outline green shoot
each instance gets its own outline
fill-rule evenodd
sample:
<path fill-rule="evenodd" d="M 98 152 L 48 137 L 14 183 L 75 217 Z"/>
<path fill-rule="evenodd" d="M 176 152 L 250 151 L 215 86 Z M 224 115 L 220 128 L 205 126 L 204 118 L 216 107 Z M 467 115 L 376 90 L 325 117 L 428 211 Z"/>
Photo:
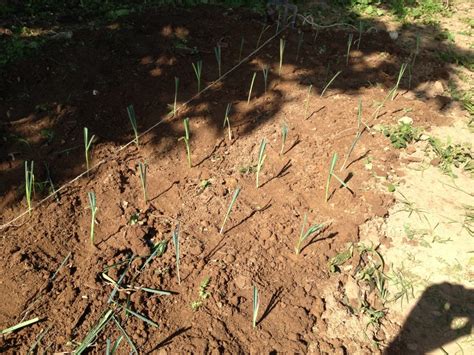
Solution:
<path fill-rule="evenodd" d="M 243 48 L 245 40 L 244 41 L 244 37 L 242 37 L 241 40 L 240 48 L 239 53 L 239 57 L 238 62 L 240 63 L 242 55 Z"/>
<path fill-rule="evenodd" d="M 265 139 L 262 139 L 259 152 L 257 164 L 256 173 L 256 188 L 259 188 L 259 175 L 262 167 L 266 158 L 265 150 L 266 148 L 266 143 Z"/>
<path fill-rule="evenodd" d="M 132 126 L 132 128 L 134 132 L 135 137 L 134 141 L 137 147 L 139 146 L 139 140 L 138 129 L 137 125 L 136 116 L 133 105 L 129 105 L 127 108 L 127 110 L 128 116 Z"/>
<path fill-rule="evenodd" d="M 286 141 L 288 133 L 288 127 L 286 123 L 287 122 L 283 122 L 281 126 L 281 144 L 280 155 L 283 155 Z"/>
<path fill-rule="evenodd" d="M 366 127 L 364 127 L 361 131 L 362 119 L 362 106 L 361 99 L 359 99 L 358 105 L 357 126 L 357 131 L 354 140 L 351 145 L 343 163 L 340 170 L 341 172 L 345 168 L 349 158 L 357 143 L 360 138 Z"/>
<path fill-rule="evenodd" d="M 148 202 L 147 193 L 147 164 L 145 163 L 139 162 L 138 167 L 139 167 L 139 171 L 140 179 L 143 191 L 144 198 L 145 204 Z"/>
<path fill-rule="evenodd" d="M 88 192 L 88 196 L 89 206 L 91 210 L 91 217 L 90 238 L 91 244 L 93 247 L 94 243 L 94 236 L 96 220 L 96 213 L 98 209 L 96 203 L 96 197 L 94 192 Z"/>
<path fill-rule="evenodd" d="M 341 72 L 342 71 L 338 71 L 328 83 L 323 90 L 320 96 L 321 97 L 323 97 L 324 94 L 328 88 L 331 84 Z"/>
<path fill-rule="evenodd" d="M 310 84 L 308 88 L 307 96 L 305 101 L 304 116 L 305 120 L 308 117 L 307 114 L 309 104 L 309 100 L 312 88 L 312 84 Z"/>
<path fill-rule="evenodd" d="M 221 48 L 219 44 L 214 49 L 215 54 L 218 65 L 218 72 L 219 78 L 220 78 L 222 74 L 221 67 Z"/>
<path fill-rule="evenodd" d="M 260 43 L 262 37 L 264 32 L 269 28 L 271 27 L 264 24 L 258 38 L 256 46 L 256 50 L 259 47 Z"/>
<path fill-rule="evenodd" d="M 228 103 L 227 107 L 226 108 L 224 120 L 223 127 L 224 129 L 227 124 L 228 130 L 228 136 L 230 142 L 232 139 L 232 135 L 230 121 L 229 116 L 231 108 L 231 103 Z"/>
<path fill-rule="evenodd" d="M 179 224 L 174 231 L 172 236 L 172 240 L 175 247 L 176 263 L 177 276 L 178 280 L 178 284 L 180 284 L 181 280 L 180 275 L 180 267 L 179 269 L 180 263 L 180 253 L 179 234 Z"/>
<path fill-rule="evenodd" d="M 196 300 L 191 303 L 191 307 L 193 311 L 197 311 L 202 305 L 205 300 L 210 296 L 210 292 L 208 290 L 209 285 L 210 281 L 210 277 L 209 276 L 204 278 L 200 284 L 199 289 L 199 299 Z"/>
<path fill-rule="evenodd" d="M 98 335 L 104 328 L 110 320 L 112 315 L 113 315 L 113 310 L 109 309 L 99 321 L 89 332 L 82 341 L 79 345 L 74 351 L 74 354 L 81 354 L 94 342 Z"/>
<path fill-rule="evenodd" d="M 361 38 L 363 30 L 363 24 L 361 20 L 359 23 L 359 36 L 357 42 L 357 50 L 359 50 L 361 42 Z"/>
<path fill-rule="evenodd" d="M 254 329 L 257 325 L 257 321 L 259 308 L 259 299 L 258 290 L 256 286 L 253 286 L 253 308 L 252 306 L 253 311 L 252 320 L 252 325 Z"/>
<path fill-rule="evenodd" d="M 295 60 L 297 63 L 299 56 L 300 50 L 303 43 L 304 37 L 304 32 L 300 32 L 299 38 L 297 46 L 296 58 Z"/>
<path fill-rule="evenodd" d="M 349 63 L 349 59 L 351 47 L 353 38 L 353 34 L 351 32 L 349 35 L 347 46 L 346 61 L 346 65 L 350 64 Z"/>
<path fill-rule="evenodd" d="M 198 93 L 200 93 L 201 89 L 201 82 L 202 66 L 202 62 L 201 60 L 196 63 L 197 64 L 192 63 L 192 64 L 195 74 L 197 81 Z"/>
<path fill-rule="evenodd" d="M 95 136 L 93 135 L 89 138 L 88 128 L 86 127 L 84 127 L 84 144 L 85 152 L 86 170 L 89 175 L 89 155 L 90 157 L 89 151 Z"/>
<path fill-rule="evenodd" d="M 234 193 L 225 216 L 220 230 L 220 234 L 223 234 L 224 228 L 228 218 L 230 215 L 233 205 L 234 205 L 239 194 L 241 189 L 240 187 L 237 187 Z"/>
<path fill-rule="evenodd" d="M 303 222 L 302 227 L 298 241 L 296 245 L 295 250 L 296 255 L 299 255 L 301 251 L 302 244 L 307 238 L 321 230 L 324 226 L 324 224 L 316 224 L 311 226 L 305 231 L 307 220 L 307 216 L 305 213 Z"/>
<path fill-rule="evenodd" d="M 395 97 L 398 90 L 399 85 L 402 78 L 407 67 L 407 65 L 406 63 L 402 63 L 397 80 L 396 84 L 395 85 L 392 89 L 389 94 L 391 98 L 392 102 L 393 101 Z"/>
<path fill-rule="evenodd" d="M 178 95 L 179 79 L 178 77 L 175 77 L 175 93 L 174 97 L 173 108 L 171 113 L 173 117 L 175 117 L 177 112 L 177 99 Z"/>
<path fill-rule="evenodd" d="M 285 42 L 286 43 L 284 39 L 280 38 L 280 47 L 279 54 L 280 52 L 279 69 L 279 75 L 281 75 L 281 71 L 283 63 L 283 58 L 285 46 Z"/>
<path fill-rule="evenodd" d="M 27 326 L 38 322 L 39 320 L 40 322 L 40 318 L 36 317 L 37 318 L 30 319 L 30 320 L 19 323 L 13 326 L 0 331 L 0 335 L 2 335 L 10 333 L 14 331 L 22 328 Z"/>
<path fill-rule="evenodd" d="M 186 149 L 187 159 L 189 167 L 190 168 L 192 167 L 191 158 L 190 144 L 189 143 L 190 137 L 189 122 L 189 118 L 185 118 L 183 121 L 185 130 L 185 134 L 184 136 L 179 138 L 178 140 L 183 140 L 185 144 Z"/>
<path fill-rule="evenodd" d="M 31 165 L 28 169 L 28 161 L 25 161 L 25 192 L 27 203 L 28 208 L 28 212 L 31 216 L 32 204 L 32 195 L 34 184 L 34 161 L 31 161 Z"/>
<path fill-rule="evenodd" d="M 131 315 L 142 321 L 147 324 L 153 327 L 157 328 L 159 327 L 158 324 L 141 314 L 133 311 L 128 308 L 124 307 L 126 313 Z"/>
<path fill-rule="evenodd" d="M 329 199 L 329 190 L 330 184 L 332 177 L 336 178 L 341 184 L 343 186 L 350 191 L 352 191 L 350 189 L 344 181 L 337 176 L 334 172 L 336 164 L 338 158 L 337 153 L 334 153 L 330 165 L 328 177 L 325 192 L 325 201 L 327 202 Z"/>
<path fill-rule="evenodd" d="M 253 76 L 251 82 L 251 83 L 248 96 L 247 104 L 251 103 L 250 102 L 252 91 L 255 79 L 257 73 L 255 72 L 254 71 Z"/>
<path fill-rule="evenodd" d="M 268 66 L 264 66 L 262 69 L 262 71 L 264 79 L 264 90 L 265 94 L 267 92 L 268 76 L 269 72 L 269 68 Z"/>
<path fill-rule="evenodd" d="M 128 343 L 131 349 L 132 349 L 132 353 L 138 354 L 138 351 L 136 347 L 130 337 L 120 323 L 115 316 L 112 315 L 112 319 L 114 322 L 116 326 L 122 334 Z"/>

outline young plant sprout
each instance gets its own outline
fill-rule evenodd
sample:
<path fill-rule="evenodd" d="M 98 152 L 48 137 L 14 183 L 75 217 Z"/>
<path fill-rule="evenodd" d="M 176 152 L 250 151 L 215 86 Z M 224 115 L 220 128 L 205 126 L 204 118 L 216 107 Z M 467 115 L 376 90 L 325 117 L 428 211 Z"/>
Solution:
<path fill-rule="evenodd" d="M 88 175 L 89 173 L 89 155 L 90 157 L 89 151 L 93 141 L 95 137 L 96 136 L 92 135 L 89 140 L 89 135 L 88 128 L 86 127 L 84 127 L 84 144 L 85 152 L 86 170 Z"/>
<path fill-rule="evenodd" d="M 284 39 L 280 38 L 280 47 L 279 54 L 280 52 L 279 69 L 279 75 L 281 75 L 281 71 L 283 63 L 283 58 L 285 46 L 285 42 L 286 43 Z"/>
<path fill-rule="evenodd" d="M 350 64 L 349 63 L 349 59 L 351 47 L 353 38 L 353 34 L 351 32 L 349 35 L 347 46 L 346 61 L 346 65 Z"/>
<path fill-rule="evenodd" d="M 406 64 L 408 63 L 402 63 L 397 80 L 397 81 L 395 85 L 390 92 L 390 96 L 392 101 L 393 101 L 395 97 L 399 87 L 399 85 L 406 69 L 408 65 Z"/>
<path fill-rule="evenodd" d="M 359 99 L 358 105 L 357 126 L 357 131 L 354 140 L 351 145 L 346 156 L 344 161 L 341 167 L 340 171 L 344 170 L 350 156 L 362 134 L 367 127 L 365 125 L 362 130 L 360 129 L 362 124 L 362 108 L 361 99 Z"/>
<path fill-rule="evenodd" d="M 281 144 L 280 155 L 283 155 L 286 141 L 288 132 L 288 127 L 286 123 L 287 122 L 283 122 L 281 126 Z"/>
<path fill-rule="evenodd" d="M 250 102 L 252 91 L 255 79 L 257 73 L 255 72 L 254 71 L 253 76 L 251 82 L 251 83 L 248 96 L 247 104 L 251 103 Z"/>
<path fill-rule="evenodd" d="M 257 321 L 259 308 L 259 299 L 258 290 L 256 286 L 253 286 L 253 304 L 252 311 L 253 309 L 252 316 L 252 325 L 254 329 L 257 325 Z"/>
<path fill-rule="evenodd" d="M 91 217 L 90 238 L 91 244 L 93 247 L 94 243 L 94 236 L 96 220 L 95 216 L 98 209 L 96 203 L 96 197 L 94 192 L 88 192 L 88 197 L 89 205 L 91 212 Z"/>
<path fill-rule="evenodd" d="M 300 255 L 302 245 L 307 238 L 321 230 L 324 226 L 324 224 L 316 224 L 311 226 L 305 231 L 307 220 L 307 215 L 305 214 L 299 238 L 296 245 L 295 250 L 296 255 Z"/>
<path fill-rule="evenodd" d="M 201 90 L 201 82 L 202 66 L 202 62 L 201 60 L 196 63 L 197 64 L 192 63 L 192 64 L 195 74 L 197 80 L 198 92 L 199 94 Z"/>
<path fill-rule="evenodd" d="M 238 62 L 242 61 L 241 60 L 242 54 L 244 43 L 245 41 L 243 36 L 241 39 L 241 40 L 239 52 L 239 55 Z"/>
<path fill-rule="evenodd" d="M 224 129 L 227 124 L 228 130 L 228 136 L 230 142 L 232 139 L 231 127 L 230 122 L 229 116 L 231 108 L 231 103 L 228 103 L 227 107 L 226 108 L 224 120 L 223 127 Z"/>
<path fill-rule="evenodd" d="M 259 151 L 258 159 L 257 163 L 256 174 L 256 187 L 259 188 L 259 175 L 264 163 L 264 162 L 266 158 L 265 150 L 266 148 L 266 143 L 265 139 L 262 139 Z"/>
<path fill-rule="evenodd" d="M 308 88 L 307 96 L 305 101 L 304 114 L 304 115 L 305 120 L 308 116 L 307 115 L 309 103 L 309 100 L 312 88 L 312 84 L 310 84 Z"/>
<path fill-rule="evenodd" d="M 299 37 L 297 48 L 296 57 L 295 61 L 298 61 L 300 50 L 303 43 L 304 37 L 304 32 L 301 31 Z"/>
<path fill-rule="evenodd" d="M 178 140 L 183 140 L 185 144 L 187 157 L 188 164 L 190 168 L 192 167 L 191 158 L 190 146 L 189 142 L 190 138 L 189 121 L 189 118 L 185 118 L 183 121 L 184 126 L 185 130 L 185 134 L 184 136 L 179 138 Z"/>
<path fill-rule="evenodd" d="M 221 48 L 219 44 L 214 49 L 215 54 L 218 65 L 218 72 L 219 78 L 220 78 L 222 74 L 221 69 Z"/>
<path fill-rule="evenodd" d="M 256 48 L 258 48 L 260 44 L 260 42 L 264 32 L 269 28 L 271 27 L 264 24 L 260 33 L 257 41 Z"/>
<path fill-rule="evenodd" d="M 361 42 L 361 38 L 363 30 L 363 24 L 361 20 L 359 23 L 359 36 L 357 42 L 357 50 L 359 50 Z"/>
<path fill-rule="evenodd" d="M 32 202 L 32 196 L 34 185 L 34 161 L 31 161 L 31 164 L 29 168 L 28 165 L 28 161 L 25 161 L 25 192 L 27 203 L 28 208 L 28 212 L 31 216 Z"/>
<path fill-rule="evenodd" d="M 148 202 L 147 193 L 147 164 L 145 163 L 139 162 L 138 166 L 139 170 L 140 179 L 143 191 L 143 193 L 145 204 Z"/>
<path fill-rule="evenodd" d="M 337 153 L 334 153 L 334 154 L 331 161 L 329 171 L 327 182 L 325 190 L 325 201 L 327 202 L 329 199 L 329 190 L 330 184 L 332 177 L 336 178 L 341 184 L 343 186 L 350 191 L 352 191 L 350 189 L 344 181 L 337 176 L 334 172 L 336 164 L 338 158 Z"/>
<path fill-rule="evenodd" d="M 180 268 L 179 270 L 180 262 L 180 253 L 179 234 L 179 223 L 173 233 L 172 237 L 173 243 L 175 247 L 176 263 L 177 276 L 178 280 L 178 284 L 180 284 L 181 279 L 180 278 Z"/>
<path fill-rule="evenodd" d="M 230 203 L 227 211 L 225 216 L 220 230 L 220 234 L 223 234 L 224 228 L 227 220 L 230 215 L 233 205 L 234 205 L 239 194 L 241 189 L 240 187 L 237 187 L 235 191 L 234 192 L 232 199 Z"/>
<path fill-rule="evenodd" d="M 323 97 L 324 94 L 328 88 L 331 84 L 341 72 L 342 71 L 338 71 L 328 83 L 323 90 L 320 96 L 321 97 Z"/>
<path fill-rule="evenodd" d="M 135 137 L 134 141 L 137 147 L 139 146 L 139 138 L 137 125 L 136 116 L 133 105 L 129 105 L 127 108 L 127 111 L 130 122 L 131 122 L 132 128 L 134 132 Z"/>
<path fill-rule="evenodd" d="M 269 72 L 269 68 L 268 66 L 264 66 L 262 69 L 262 71 L 264 79 L 264 90 L 265 94 L 267 92 L 268 76 Z"/>
<path fill-rule="evenodd" d="M 179 78 L 177 77 L 175 77 L 175 92 L 173 106 L 172 111 L 171 113 L 173 117 L 175 117 L 177 112 L 177 100 L 178 94 L 179 82 Z"/>
<path fill-rule="evenodd" d="M 416 39 L 416 44 L 415 49 L 413 53 L 412 59 L 409 65 L 408 66 L 408 73 L 409 77 L 408 81 L 408 87 L 411 88 L 412 74 L 414 70 L 414 68 L 417 56 L 419 54 L 420 40 L 420 36 L 421 35 L 417 34 Z"/>

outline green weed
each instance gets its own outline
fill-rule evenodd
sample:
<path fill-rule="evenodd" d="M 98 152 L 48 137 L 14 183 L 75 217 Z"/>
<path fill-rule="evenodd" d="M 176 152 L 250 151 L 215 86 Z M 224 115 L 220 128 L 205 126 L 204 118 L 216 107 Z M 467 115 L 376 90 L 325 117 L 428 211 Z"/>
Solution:
<path fill-rule="evenodd" d="M 406 148 L 408 144 L 413 142 L 419 140 L 421 133 L 421 129 L 413 127 L 411 123 L 399 122 L 397 126 L 382 126 L 382 132 L 385 136 L 389 138 L 392 145 L 397 149 Z"/>
<path fill-rule="evenodd" d="M 201 282 L 199 288 L 199 298 L 191 303 L 191 308 L 193 311 L 197 311 L 203 304 L 206 299 L 210 296 L 210 291 L 209 293 L 208 289 L 210 282 L 210 277 L 205 277 Z"/>

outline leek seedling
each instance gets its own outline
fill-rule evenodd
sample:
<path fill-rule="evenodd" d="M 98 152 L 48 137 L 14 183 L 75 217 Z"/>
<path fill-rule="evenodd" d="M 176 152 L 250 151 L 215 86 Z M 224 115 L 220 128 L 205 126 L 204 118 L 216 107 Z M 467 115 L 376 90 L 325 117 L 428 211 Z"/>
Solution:
<path fill-rule="evenodd" d="M 286 123 L 287 122 L 283 122 L 281 126 L 281 146 L 280 155 L 283 155 L 286 141 L 288 132 L 288 127 Z"/>
<path fill-rule="evenodd" d="M 320 96 L 321 97 L 323 97 L 324 94 L 328 88 L 331 84 L 341 72 L 342 71 L 338 71 L 328 83 L 323 90 Z"/>
<path fill-rule="evenodd" d="M 346 61 L 346 65 L 350 64 L 349 63 L 349 58 L 352 42 L 353 38 L 353 34 L 351 32 L 349 35 L 347 46 Z"/>
<path fill-rule="evenodd" d="M 251 83 L 248 96 L 247 104 L 251 103 L 250 102 L 250 100 L 251 96 L 254 83 L 255 79 L 257 73 L 255 72 L 254 71 L 253 76 L 251 82 Z"/>
<path fill-rule="evenodd" d="M 138 167 L 139 167 L 139 171 L 140 179 L 143 191 L 143 193 L 145 204 L 148 202 L 147 195 L 147 164 L 145 163 L 139 162 Z"/>
<path fill-rule="evenodd" d="M 214 49 L 215 54 L 218 65 L 218 72 L 219 78 L 220 78 L 222 74 L 221 69 L 221 48 L 219 44 Z"/>
<path fill-rule="evenodd" d="M 86 127 L 84 127 L 84 143 L 85 153 L 86 169 L 88 176 L 89 174 L 89 155 L 90 157 L 89 151 L 93 141 L 95 137 L 95 135 L 92 135 L 89 140 L 89 135 L 88 128 Z"/>
<path fill-rule="evenodd" d="M 304 116 L 305 120 L 308 117 L 307 114 L 309 104 L 309 100 L 312 88 L 312 84 L 310 84 L 308 88 L 307 96 L 305 101 Z"/>
<path fill-rule="evenodd" d="M 88 192 L 88 196 L 89 206 L 91 210 L 91 217 L 90 238 L 91 244 L 93 247 L 94 243 L 94 236 L 96 220 L 95 216 L 98 209 L 96 203 L 96 197 L 94 192 Z"/>
<path fill-rule="evenodd" d="M 240 187 L 237 187 L 235 191 L 234 192 L 232 199 L 230 203 L 227 211 L 225 216 L 220 230 L 220 234 L 223 234 L 224 228 L 227 220 L 231 212 L 233 205 L 234 205 L 239 194 L 241 189 Z"/>
<path fill-rule="evenodd" d="M 172 112 L 172 116 L 175 117 L 177 112 L 177 100 L 178 94 L 179 82 L 179 78 L 177 77 L 175 77 L 175 92 L 173 106 Z"/>
<path fill-rule="evenodd" d="M 359 36 L 357 42 L 357 50 L 359 50 L 361 42 L 361 38 L 363 29 L 363 25 L 361 20 L 359 23 Z"/>
<path fill-rule="evenodd" d="M 226 108 L 224 120 L 223 127 L 224 129 L 227 124 L 228 130 L 228 136 L 230 142 L 232 139 L 231 127 L 230 122 L 229 116 L 231 108 L 231 103 L 228 103 L 227 107 Z"/>
<path fill-rule="evenodd" d="M 26 321 L 24 321 L 13 326 L 2 330 L 0 331 L 0 335 L 5 335 L 22 328 L 38 322 L 42 319 L 39 318 L 37 317 Z"/>
<path fill-rule="evenodd" d="M 180 278 L 180 268 L 179 270 L 180 262 L 180 253 L 179 234 L 179 223 L 173 233 L 172 237 L 173 243 L 175 247 L 176 263 L 177 276 L 178 280 L 178 284 L 180 284 L 181 279 Z"/>
<path fill-rule="evenodd" d="M 300 34 L 297 47 L 296 57 L 295 61 L 297 62 L 299 57 L 300 50 L 303 43 L 304 37 L 304 32 L 300 32 Z"/>
<path fill-rule="evenodd" d="M 269 72 L 269 68 L 268 66 L 264 66 L 262 69 L 262 71 L 264 79 L 264 91 L 266 94 L 267 90 L 268 76 Z"/>
<path fill-rule="evenodd" d="M 390 92 L 390 96 L 392 101 L 393 101 L 396 95 L 396 93 L 398 90 L 399 85 L 401 80 L 408 65 L 406 64 L 408 63 L 403 63 L 401 66 L 397 80 L 397 81 L 395 85 Z"/>
<path fill-rule="evenodd" d="M 361 131 L 362 119 L 362 108 L 361 99 L 359 99 L 358 107 L 357 124 L 357 131 L 354 140 L 351 145 L 346 156 L 344 161 L 341 167 L 340 171 L 344 170 L 350 156 L 362 134 L 366 128 L 365 126 Z"/>
<path fill-rule="evenodd" d="M 271 27 L 269 26 L 263 25 L 262 29 L 259 35 L 257 42 L 256 48 L 257 50 L 260 44 L 260 42 L 264 32 L 269 28 Z"/>
<path fill-rule="evenodd" d="M 279 70 L 279 75 L 281 75 L 281 71 L 283 63 L 283 58 L 285 46 L 285 42 L 286 43 L 284 39 L 280 38 L 280 49 L 279 54 L 280 52 Z"/>
<path fill-rule="evenodd" d="M 201 82 L 202 66 L 202 62 L 201 60 L 196 63 L 197 64 L 192 63 L 192 64 L 195 74 L 197 81 L 198 93 L 200 93 L 201 89 Z"/>
<path fill-rule="evenodd" d="M 133 105 L 129 105 L 127 108 L 127 111 L 130 122 L 131 122 L 132 128 L 134 132 L 135 137 L 134 141 L 137 147 L 139 146 L 139 138 L 137 125 L 136 116 Z"/>
<path fill-rule="evenodd" d="M 183 121 L 185 130 L 185 134 L 184 136 L 179 138 L 178 140 L 183 140 L 185 144 L 187 157 L 189 167 L 191 168 L 192 167 L 191 158 L 190 146 L 189 142 L 190 138 L 189 121 L 189 118 L 185 118 Z"/>
<path fill-rule="evenodd" d="M 330 165 L 328 177 L 325 192 L 325 201 L 327 202 L 329 199 L 329 190 L 330 184 L 332 177 L 336 178 L 341 184 L 343 186 L 350 191 L 352 191 L 350 189 L 344 181 L 337 176 L 334 172 L 336 164 L 338 158 L 337 153 L 334 153 Z"/>
<path fill-rule="evenodd" d="M 254 329 L 257 325 L 257 321 L 259 308 L 259 299 L 258 290 L 256 286 L 253 286 L 253 305 L 252 310 L 253 308 L 252 317 L 252 323 Z"/>
<path fill-rule="evenodd" d="M 316 224 L 311 226 L 305 231 L 307 220 L 307 215 L 305 214 L 299 238 L 296 245 L 295 250 L 296 256 L 297 254 L 298 256 L 301 251 L 302 244 L 307 238 L 321 230 L 324 226 L 324 224 Z"/>
<path fill-rule="evenodd" d="M 411 63 L 408 66 L 408 73 L 409 77 L 408 82 L 409 80 L 408 87 L 409 88 L 411 88 L 412 75 L 417 56 L 419 53 L 420 40 L 420 36 L 421 35 L 417 34 L 416 39 L 416 44 Z"/>
<path fill-rule="evenodd" d="M 259 175 L 262 167 L 266 158 L 265 150 L 266 148 L 266 143 L 265 139 L 262 139 L 260 147 L 257 165 L 256 172 L 256 187 L 259 188 Z"/>
<path fill-rule="evenodd" d="M 239 57 L 238 62 L 240 63 L 242 55 L 243 48 L 245 40 L 244 41 L 244 37 L 242 37 L 241 40 L 240 48 L 239 53 Z"/>
<path fill-rule="evenodd" d="M 31 164 L 29 168 L 28 165 L 28 161 L 25 161 L 25 192 L 27 203 L 28 208 L 28 212 L 31 216 L 32 204 L 32 194 L 34 186 L 34 161 L 31 161 Z"/>

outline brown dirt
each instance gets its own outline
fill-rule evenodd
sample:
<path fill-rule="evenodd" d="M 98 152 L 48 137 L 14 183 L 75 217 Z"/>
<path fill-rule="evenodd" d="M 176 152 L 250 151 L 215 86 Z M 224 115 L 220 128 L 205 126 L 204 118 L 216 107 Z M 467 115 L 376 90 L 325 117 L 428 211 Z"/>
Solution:
<path fill-rule="evenodd" d="M 86 125 L 99 139 L 93 150 L 93 162 L 107 161 L 89 175 L 73 183 L 61 192 L 57 202 L 53 199 L 33 210 L 32 214 L 1 231 L 0 282 L 0 329 L 34 317 L 42 317 L 42 322 L 1 338 L 0 346 L 3 352 L 25 353 L 43 329 L 49 329 L 39 346 L 50 351 L 72 351 L 105 312 L 113 288 L 101 275 L 104 270 L 116 281 L 126 271 L 122 285 L 172 290 L 173 296 L 158 296 L 139 291 L 119 291 L 116 301 L 160 324 L 158 330 L 114 307 L 116 315 L 142 354 L 161 349 L 168 352 L 300 352 L 343 353 L 352 350 L 371 352 L 370 341 L 349 339 L 344 335 L 324 337 L 332 320 L 322 317 L 331 302 L 324 287 L 330 276 L 326 262 L 348 242 L 359 241 L 359 225 L 376 216 L 385 216 L 393 198 L 376 190 L 377 177 L 363 166 L 369 155 L 381 175 L 397 167 L 398 152 L 385 148 L 386 140 L 378 134 L 365 134 L 357 145 L 348 168 L 338 175 L 347 181 L 353 193 L 332 182 L 330 203 L 324 203 L 324 189 L 330 158 L 335 151 L 343 158 L 354 136 L 358 97 L 362 99 L 364 117 L 368 119 L 395 81 L 401 61 L 408 56 L 384 32 L 365 35 L 359 51 L 352 51 L 349 67 L 345 65 L 346 33 L 341 31 L 321 32 L 315 44 L 308 32 L 298 62 L 294 61 L 299 34 L 288 32 L 282 76 L 278 77 L 278 38 L 217 85 L 187 106 L 176 119 L 169 119 L 140 139 L 140 148 L 131 145 L 117 153 L 117 149 L 132 138 L 125 107 L 134 104 L 141 132 L 167 115 L 167 105 L 173 102 L 175 76 L 180 77 L 179 102 L 184 102 L 197 92 L 191 64 L 202 57 L 205 83 L 218 77 L 213 48 L 221 39 L 225 70 L 237 62 L 241 36 L 245 36 L 244 56 L 254 48 L 262 24 L 246 12 L 231 12 L 223 19 L 221 9 L 204 7 L 190 11 L 180 10 L 140 15 L 108 27 L 75 30 L 73 40 L 48 44 L 37 58 L 22 62 L 3 75 L 1 110 L 7 132 L 29 139 L 31 149 L 20 142 L 1 146 L 1 224 L 24 212 L 26 204 L 20 187 L 23 176 L 23 160 L 35 160 L 37 181 L 46 180 L 42 162 L 48 162 L 54 183 L 59 186 L 83 171 L 82 129 Z M 427 98 L 404 95 L 403 84 L 399 96 L 385 105 L 380 121 L 393 123 L 409 109 L 416 125 L 437 124 L 447 120 L 440 112 L 449 100 L 444 97 Z M 300 256 L 293 254 L 304 214 L 312 222 L 332 221 L 328 228 L 306 246 Z M 447 77 L 443 64 L 427 58 L 417 60 L 426 68 L 414 81 L 419 84 Z M 255 174 L 241 171 L 256 163 L 259 145 L 263 137 L 269 142 L 259 190 L 255 186 Z M 95 248 L 89 245 L 90 213 L 87 200 L 88 191 L 96 191 L 98 207 Z M 184 145 L 176 140 L 183 135 L 183 117 L 190 117 L 193 169 L 187 167 Z M 171 233 L 179 222 L 181 229 L 181 284 L 178 285 Z M 258 329 L 251 329 L 252 285 L 258 286 L 261 300 Z M 147 161 L 149 204 L 143 201 L 136 164 Z M 167 239 L 168 251 L 139 271 L 153 244 Z M 198 298 L 200 282 L 210 276 L 209 297 L 198 311 L 191 310 L 191 303 Z M 97 339 L 93 352 L 104 353 L 106 338 L 117 339 L 119 331 L 111 323 Z M 230 142 L 221 128 L 226 103 L 233 102 L 232 125 L 234 137 Z M 243 188 L 222 236 L 218 232 L 235 187 Z M 285 155 L 280 156 L 280 124 L 285 120 L 290 128 Z M 272 65 L 268 93 L 263 93 L 262 64 Z M 319 94 L 326 82 L 339 70 L 344 70 L 322 99 Z M 250 105 L 246 101 L 252 71 L 259 71 Z M 190 48 L 196 47 L 201 54 L 192 54 L 173 45 L 181 36 Z M 315 86 L 309 102 L 309 117 L 303 117 L 308 84 Z M 44 128 L 55 133 L 50 143 L 44 136 Z M 140 222 L 132 226 L 128 221 L 137 212 Z M 203 179 L 211 182 L 206 189 L 199 188 Z M 264 40 L 274 33 L 274 27 L 265 33 Z M 64 267 L 57 268 L 70 252 Z M 124 339 L 120 349 L 129 349 Z"/>

